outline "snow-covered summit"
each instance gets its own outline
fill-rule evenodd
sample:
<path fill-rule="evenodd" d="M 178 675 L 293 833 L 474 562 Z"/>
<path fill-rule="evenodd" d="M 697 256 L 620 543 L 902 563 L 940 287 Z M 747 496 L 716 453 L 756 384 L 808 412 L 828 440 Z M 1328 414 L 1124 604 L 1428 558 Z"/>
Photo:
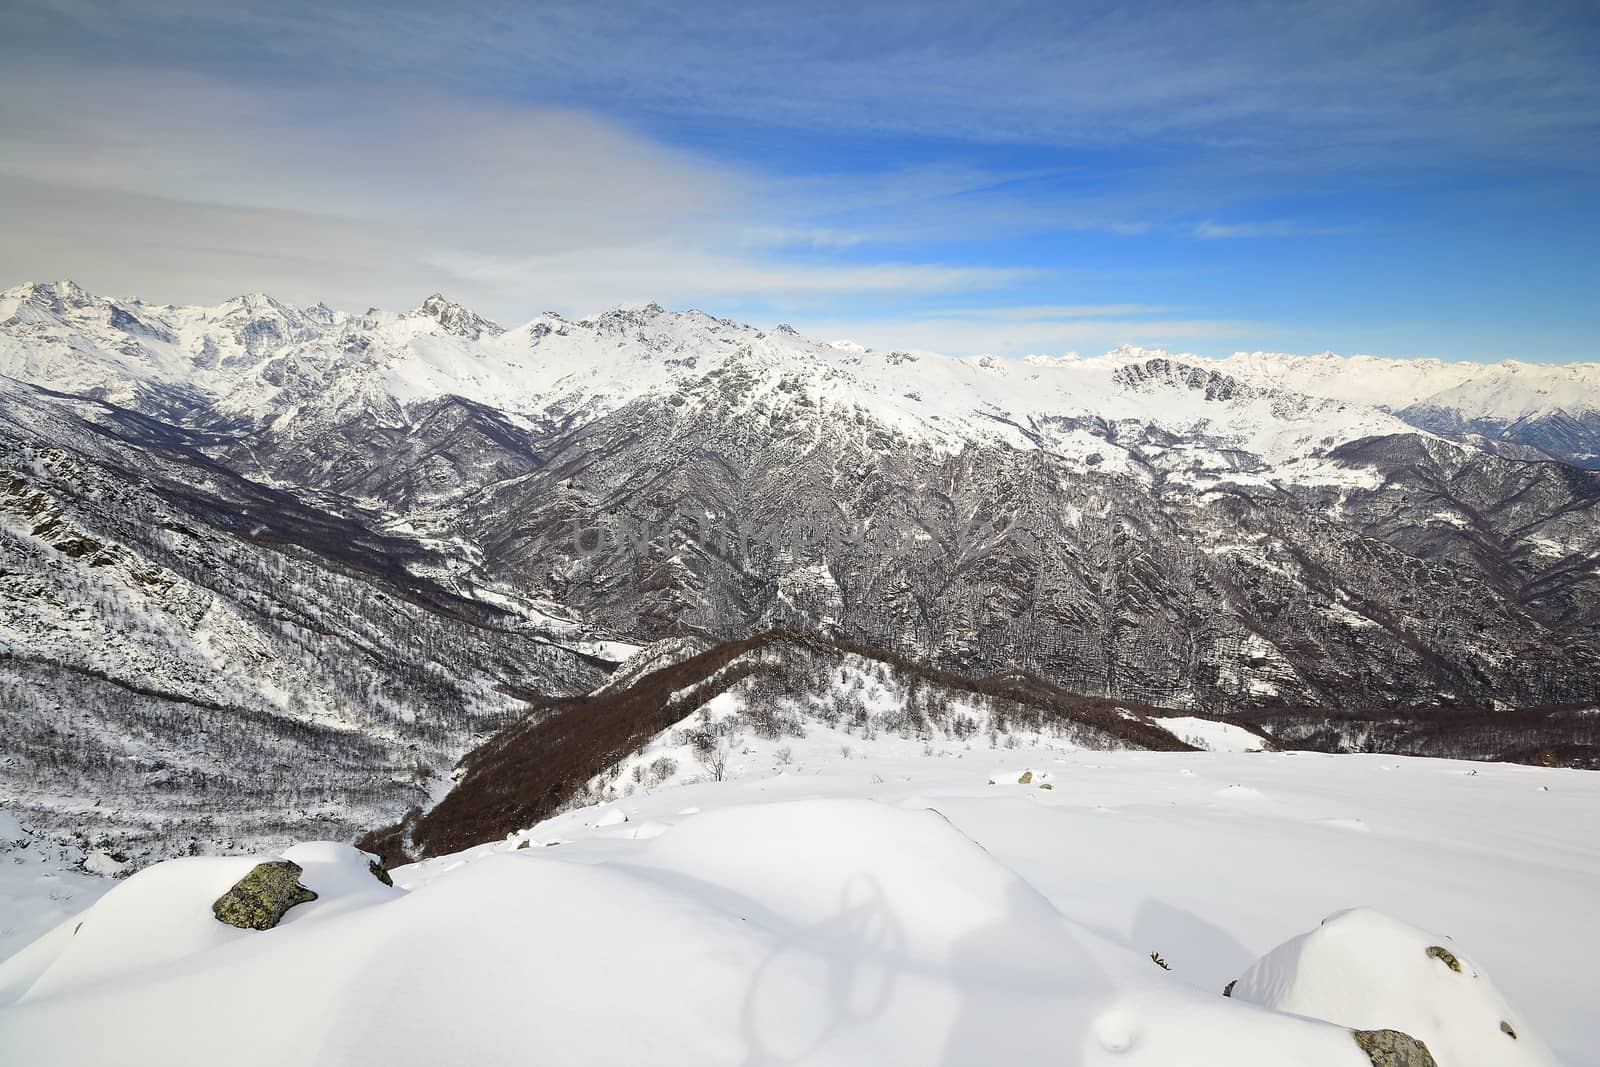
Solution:
<path fill-rule="evenodd" d="M 448 332 L 476 341 L 485 335 L 496 336 L 504 332 L 504 327 L 479 315 L 460 304 L 449 300 L 441 293 L 436 292 L 424 300 L 412 314 L 424 316 L 435 320 Z"/>

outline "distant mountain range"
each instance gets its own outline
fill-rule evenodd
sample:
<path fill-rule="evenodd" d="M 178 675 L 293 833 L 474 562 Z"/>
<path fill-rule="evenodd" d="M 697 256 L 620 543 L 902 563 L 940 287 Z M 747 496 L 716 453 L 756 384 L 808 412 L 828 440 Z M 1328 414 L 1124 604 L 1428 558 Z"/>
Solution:
<path fill-rule="evenodd" d="M 680 634 L 715 643 L 779 629 L 823 633 L 974 678 L 1022 673 L 1069 692 L 1149 707 L 1255 717 L 1296 709 L 1385 715 L 1600 703 L 1600 365 L 1475 364 L 1255 353 L 1218 360 L 1126 348 L 1093 358 L 955 359 L 924 352 L 874 350 L 647 304 L 571 322 L 551 313 L 508 329 L 438 295 L 405 313 L 290 306 L 257 293 L 205 308 L 105 299 L 64 281 L 0 292 L 0 728 L 20 740 L 0 767 L 0 799 L 60 822 L 99 825 L 170 852 L 175 836 L 232 833 L 203 825 L 194 798 L 207 791 L 295 814 L 262 832 L 304 837 L 319 820 L 346 834 L 437 798 L 457 757 L 548 699 L 586 694 L 640 646 Z"/>

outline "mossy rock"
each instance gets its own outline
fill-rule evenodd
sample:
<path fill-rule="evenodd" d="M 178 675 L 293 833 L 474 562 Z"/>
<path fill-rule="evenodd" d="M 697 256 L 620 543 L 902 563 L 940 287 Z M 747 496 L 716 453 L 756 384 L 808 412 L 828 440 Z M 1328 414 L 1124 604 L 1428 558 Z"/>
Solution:
<path fill-rule="evenodd" d="M 242 878 L 212 905 L 213 914 L 221 922 L 242 929 L 266 930 L 275 927 L 290 908 L 317 899 L 317 894 L 298 883 L 304 868 L 292 861 L 280 860 L 260 863 Z"/>
<path fill-rule="evenodd" d="M 1018 781 L 1019 784 L 1031 784 L 1033 777 L 1032 771 L 1025 771 L 1019 776 Z"/>
<path fill-rule="evenodd" d="M 1462 968 L 1457 958 L 1448 950 L 1440 946 L 1429 946 L 1426 951 L 1428 956 L 1439 960 L 1456 973 L 1461 973 Z"/>
<path fill-rule="evenodd" d="M 377 860 L 369 860 L 369 870 L 377 880 L 387 886 L 393 886 L 393 882 L 391 877 L 385 868 Z"/>
<path fill-rule="evenodd" d="M 1353 1038 L 1367 1055 L 1373 1067 L 1439 1067 L 1424 1043 L 1402 1032 L 1390 1029 L 1369 1031 L 1352 1031 Z"/>

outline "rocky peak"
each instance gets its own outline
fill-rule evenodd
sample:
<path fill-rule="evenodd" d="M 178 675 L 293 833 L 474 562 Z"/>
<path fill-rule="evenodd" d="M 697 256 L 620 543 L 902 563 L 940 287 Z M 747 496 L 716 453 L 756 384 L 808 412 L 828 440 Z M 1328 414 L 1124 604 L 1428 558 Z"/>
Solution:
<path fill-rule="evenodd" d="M 0 294 L 0 300 L 14 300 L 18 305 L 29 304 L 58 314 L 70 309 L 88 307 L 96 302 L 96 298 L 70 279 L 49 283 L 29 282 Z"/>
<path fill-rule="evenodd" d="M 486 335 L 497 336 L 505 332 L 502 326 L 475 313 L 458 303 L 449 300 L 441 293 L 437 292 L 427 297 L 411 314 L 435 319 L 446 332 L 472 340 L 477 340 Z"/>

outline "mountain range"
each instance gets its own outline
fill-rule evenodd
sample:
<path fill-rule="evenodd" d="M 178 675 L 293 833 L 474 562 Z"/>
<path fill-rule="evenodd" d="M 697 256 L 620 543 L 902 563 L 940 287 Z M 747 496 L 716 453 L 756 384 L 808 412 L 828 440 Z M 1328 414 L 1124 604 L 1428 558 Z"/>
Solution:
<path fill-rule="evenodd" d="M 967 678 L 1028 677 L 1056 692 L 1210 717 L 1487 715 L 1600 702 L 1600 364 L 1461 363 L 1248 353 L 1217 360 L 1128 347 L 1097 357 L 968 358 L 828 342 L 651 304 L 570 321 L 552 312 L 508 329 L 436 294 L 408 313 L 296 307 L 258 293 L 198 308 L 99 297 L 67 281 L 0 292 L 0 725 L 15 739 L 0 770 L 4 799 L 39 821 L 99 827 L 118 841 L 160 852 L 233 833 L 198 796 L 283 813 L 257 835 L 346 836 L 443 797 L 457 759 L 490 736 L 527 727 L 558 701 L 590 694 L 639 649 L 672 637 L 714 645 L 778 631 L 816 634 Z"/>

